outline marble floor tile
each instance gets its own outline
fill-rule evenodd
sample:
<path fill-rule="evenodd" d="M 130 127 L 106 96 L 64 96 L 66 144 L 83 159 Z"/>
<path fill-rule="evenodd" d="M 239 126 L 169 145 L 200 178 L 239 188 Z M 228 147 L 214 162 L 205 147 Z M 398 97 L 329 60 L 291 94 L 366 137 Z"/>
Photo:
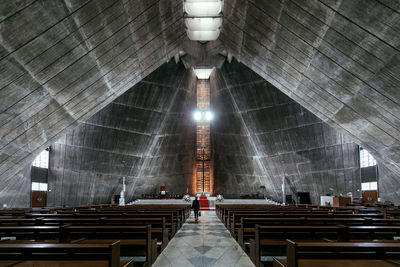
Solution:
<path fill-rule="evenodd" d="M 238 262 L 236 263 L 235 267 L 242 267 L 251 266 L 251 264 L 253 264 L 250 259 L 247 255 L 242 255 Z"/>
<path fill-rule="evenodd" d="M 159 266 L 163 266 L 170 267 L 170 266 L 172 267 L 171 263 L 170 262 L 166 256 L 162 253 L 158 256 L 157 260 L 159 265 Z"/>
<path fill-rule="evenodd" d="M 201 211 L 202 215 L 199 219 L 199 223 L 195 223 L 193 213 L 177 233 L 157 259 L 153 266 L 155 267 L 172 266 L 197 267 L 220 266 L 229 266 L 246 267 L 254 265 L 235 240 L 231 236 L 229 232 L 216 216 L 215 211 Z"/>

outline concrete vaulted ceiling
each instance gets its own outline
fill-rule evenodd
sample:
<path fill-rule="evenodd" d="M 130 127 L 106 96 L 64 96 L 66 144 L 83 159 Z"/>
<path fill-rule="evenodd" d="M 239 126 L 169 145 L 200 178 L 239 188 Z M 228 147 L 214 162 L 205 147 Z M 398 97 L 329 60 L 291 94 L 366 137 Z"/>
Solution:
<path fill-rule="evenodd" d="M 232 56 L 321 119 L 373 153 L 395 177 L 400 177 L 400 5 L 398 1 L 380 0 L 307 1 L 303 0 L 282 1 L 224 0 L 224 20 L 220 40 L 202 45 L 188 40 L 183 23 L 182 0 L 118 0 L 12 1 L 0 2 L 0 185 L 7 185 L 43 149 L 89 118 L 169 60 L 178 60 L 180 56 L 186 67 L 198 64 L 220 64 L 223 56 L 231 60 Z"/>
<path fill-rule="evenodd" d="M 2 1 L 1 6 L 1 79 L 0 102 L 1 112 L 1 127 L 0 174 L 2 178 L 13 176 L 20 168 L 21 163 L 31 161 L 35 154 L 102 108 L 160 66 L 178 52 L 178 47 L 185 37 L 182 21 L 182 1 L 104 1 Z"/>
<path fill-rule="evenodd" d="M 357 143 L 367 148 L 380 160 L 399 176 L 400 172 L 400 50 L 400 4 L 396 1 L 301 1 L 277 1 L 226 1 L 224 8 L 224 29 L 221 34 L 221 40 L 235 57 L 290 97 L 332 126 L 346 133 Z"/>

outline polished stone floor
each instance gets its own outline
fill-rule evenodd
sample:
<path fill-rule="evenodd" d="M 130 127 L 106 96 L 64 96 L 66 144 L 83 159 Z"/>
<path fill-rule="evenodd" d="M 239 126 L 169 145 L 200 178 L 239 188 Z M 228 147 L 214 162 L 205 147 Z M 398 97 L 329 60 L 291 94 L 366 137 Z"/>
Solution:
<path fill-rule="evenodd" d="M 193 266 L 197 267 L 220 266 L 241 267 L 254 266 L 249 257 L 244 252 L 235 240 L 231 236 L 229 232 L 216 216 L 215 211 L 202 211 L 201 216 L 198 223 L 195 223 L 193 214 L 182 227 L 159 256 L 153 266 L 162 267 L 169 266 L 173 267 L 180 266 L 190 267 Z"/>

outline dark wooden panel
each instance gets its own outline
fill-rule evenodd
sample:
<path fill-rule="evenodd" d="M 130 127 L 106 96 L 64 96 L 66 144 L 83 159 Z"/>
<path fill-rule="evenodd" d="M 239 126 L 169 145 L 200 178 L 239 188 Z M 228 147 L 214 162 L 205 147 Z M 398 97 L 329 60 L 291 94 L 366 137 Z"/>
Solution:
<path fill-rule="evenodd" d="M 41 191 L 32 191 L 32 207 L 46 207 L 46 200 L 47 192 Z"/>

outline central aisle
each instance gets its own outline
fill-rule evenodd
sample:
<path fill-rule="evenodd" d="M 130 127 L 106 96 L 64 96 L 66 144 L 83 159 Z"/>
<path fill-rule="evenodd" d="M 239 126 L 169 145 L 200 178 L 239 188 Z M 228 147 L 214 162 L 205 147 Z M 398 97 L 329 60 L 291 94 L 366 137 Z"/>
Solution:
<path fill-rule="evenodd" d="M 179 266 L 183 266 L 187 267 L 192 266 L 199 267 L 220 266 L 241 267 L 254 266 L 250 259 L 238 244 L 231 236 L 229 232 L 216 216 L 215 211 L 201 211 L 201 216 L 198 223 L 194 222 L 193 212 L 190 217 L 177 233 L 157 259 L 153 266 L 162 267 L 169 266 L 174 267 Z"/>

